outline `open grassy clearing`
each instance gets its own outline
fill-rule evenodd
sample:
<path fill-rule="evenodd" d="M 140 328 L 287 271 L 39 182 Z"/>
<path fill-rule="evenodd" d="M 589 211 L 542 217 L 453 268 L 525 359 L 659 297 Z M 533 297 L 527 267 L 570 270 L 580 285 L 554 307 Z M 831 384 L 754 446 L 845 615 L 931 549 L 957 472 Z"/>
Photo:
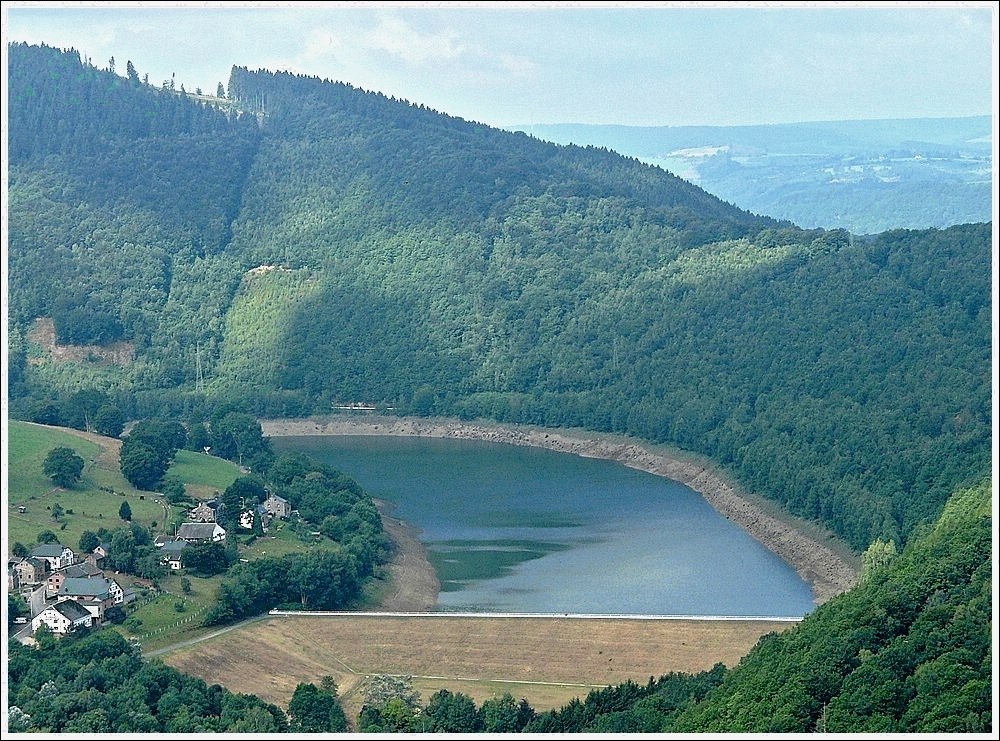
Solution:
<path fill-rule="evenodd" d="M 120 440 L 68 429 L 8 420 L 8 459 L 7 524 L 9 541 L 32 546 L 42 530 L 52 530 L 64 545 L 76 549 L 81 534 L 86 530 L 95 531 L 103 527 L 112 530 L 124 524 L 117 516 L 122 501 L 128 501 L 133 521 L 148 527 L 156 533 L 167 532 L 166 524 L 177 512 L 158 493 L 136 490 L 122 475 L 119 466 Z M 240 474 L 237 464 L 202 453 L 180 450 L 166 475 L 184 482 L 187 493 L 196 498 L 208 498 L 226 489 Z M 54 447 L 70 447 L 86 462 L 81 478 L 69 489 L 57 488 L 42 471 L 45 458 Z M 66 514 L 59 522 L 51 517 L 52 506 L 58 503 Z"/>
<path fill-rule="evenodd" d="M 184 482 L 186 494 L 198 499 L 209 499 L 222 492 L 241 475 L 238 467 L 235 463 L 203 453 L 185 450 L 178 450 L 166 476 Z"/>
<path fill-rule="evenodd" d="M 537 711 L 560 707 L 574 697 L 585 697 L 592 687 L 602 687 L 630 680 L 641 684 L 672 671 L 696 672 L 709 669 L 718 661 L 733 667 L 764 634 L 790 629 L 796 623 L 779 621 L 451 617 L 431 614 L 425 616 L 388 616 L 286 617 L 261 620 L 162 656 L 174 668 L 237 692 L 254 694 L 285 708 L 299 682 L 319 683 L 325 674 L 335 677 L 349 720 L 354 721 L 365 699 L 357 687 L 365 676 L 375 674 L 411 675 L 424 703 L 440 688 L 463 692 L 478 702 L 508 691 L 517 699 L 526 698 Z"/>
<path fill-rule="evenodd" d="M 164 528 L 164 508 L 155 501 L 158 495 L 137 490 L 126 481 L 118 468 L 118 441 L 61 428 L 48 427 L 10 420 L 7 428 L 8 446 L 7 530 L 10 543 L 19 542 L 32 547 L 41 531 L 52 530 L 63 544 L 75 549 L 84 530 L 97 531 L 101 526 L 110 530 L 124 525 L 117 515 L 122 502 L 128 501 L 134 521 L 158 531 Z M 86 463 L 80 479 L 70 490 L 57 487 L 42 473 L 45 457 L 54 447 L 71 447 Z M 66 514 L 58 521 L 51 516 L 52 507 L 58 503 Z"/>

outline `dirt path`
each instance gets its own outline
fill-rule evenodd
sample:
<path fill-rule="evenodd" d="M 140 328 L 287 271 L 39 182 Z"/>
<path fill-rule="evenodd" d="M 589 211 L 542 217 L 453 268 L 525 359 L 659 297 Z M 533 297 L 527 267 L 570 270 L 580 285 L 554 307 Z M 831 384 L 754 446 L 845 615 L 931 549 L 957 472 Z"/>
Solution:
<path fill-rule="evenodd" d="M 739 493 L 734 486 L 704 462 L 624 437 L 576 430 L 570 431 L 485 423 L 469 423 L 456 420 L 369 416 L 336 416 L 327 418 L 261 421 L 263 433 L 269 437 L 319 435 L 387 435 L 474 439 L 517 445 L 542 447 L 557 451 L 611 460 L 683 483 L 699 493 L 721 514 L 742 527 L 753 537 L 792 566 L 802 578 L 811 585 L 816 603 L 820 604 L 857 584 L 860 559 L 828 532 L 777 509 L 775 505 Z M 411 530 L 407 534 L 415 539 L 399 550 L 393 573 L 402 580 L 417 579 L 420 585 L 405 586 L 401 580 L 397 603 L 409 606 L 385 609 L 426 609 L 416 606 L 428 600 L 432 586 L 426 572 L 427 567 L 433 573 L 416 533 Z M 399 536 L 407 532 L 402 524 L 383 517 L 389 535 Z"/>
<path fill-rule="evenodd" d="M 97 434 L 65 427 L 56 427 L 59 431 L 68 433 L 89 441 L 99 446 L 101 450 L 94 462 L 102 469 L 117 471 L 119 467 L 120 452 L 123 440 L 102 436 Z"/>

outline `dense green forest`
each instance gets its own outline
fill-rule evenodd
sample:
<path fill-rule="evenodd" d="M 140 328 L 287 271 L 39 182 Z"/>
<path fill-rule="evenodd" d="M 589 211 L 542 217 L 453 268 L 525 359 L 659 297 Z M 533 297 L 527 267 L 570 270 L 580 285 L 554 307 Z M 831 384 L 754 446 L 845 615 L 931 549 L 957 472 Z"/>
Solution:
<path fill-rule="evenodd" d="M 939 230 L 898 230 L 862 238 L 844 231 L 809 230 L 733 207 L 670 173 L 601 148 L 555 145 L 328 80 L 233 67 L 226 99 L 209 101 L 83 63 L 76 51 L 15 44 L 9 46 L 8 396 L 11 416 L 54 424 L 91 425 L 77 410 L 80 391 L 97 394 L 124 419 L 210 420 L 223 407 L 259 417 L 322 415 L 339 403 L 366 402 L 401 414 L 457 417 L 621 433 L 693 451 L 716 460 L 739 484 L 831 529 L 860 553 L 878 539 L 904 549 L 940 517 L 951 494 L 989 478 L 991 457 L 991 224 L 966 224 Z M 37 333 L 48 321 L 58 343 L 80 351 L 57 360 Z M 829 722 L 851 723 L 849 707 L 825 700 Z M 861 685 L 881 663 L 866 662 L 849 679 Z M 99 352 L 113 342 L 128 349 L 123 359 L 109 360 Z M 677 717 L 711 725 L 692 710 Z"/>

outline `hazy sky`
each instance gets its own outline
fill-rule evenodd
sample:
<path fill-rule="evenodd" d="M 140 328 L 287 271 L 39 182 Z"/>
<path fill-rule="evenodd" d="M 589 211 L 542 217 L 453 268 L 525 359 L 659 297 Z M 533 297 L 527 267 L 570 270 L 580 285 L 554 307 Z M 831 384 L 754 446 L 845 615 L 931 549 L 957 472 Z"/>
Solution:
<path fill-rule="evenodd" d="M 869 118 L 939 117 L 990 114 L 995 106 L 997 3 L 494 3 L 4 3 L 6 40 L 76 49 L 104 68 L 112 55 L 122 76 L 128 60 L 155 85 L 175 75 L 177 87 L 214 93 L 219 82 L 227 83 L 232 65 L 287 71 L 334 80 L 428 106 L 444 113 L 500 127 L 537 123 L 594 123 L 636 125 L 730 125 Z"/>

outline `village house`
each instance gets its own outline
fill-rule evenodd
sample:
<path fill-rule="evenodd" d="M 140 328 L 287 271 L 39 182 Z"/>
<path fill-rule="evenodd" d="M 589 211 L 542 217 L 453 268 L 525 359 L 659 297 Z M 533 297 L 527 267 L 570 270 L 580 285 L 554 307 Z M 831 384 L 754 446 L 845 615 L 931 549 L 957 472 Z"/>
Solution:
<path fill-rule="evenodd" d="M 292 511 L 291 505 L 289 501 L 272 493 L 263 501 L 263 506 L 271 516 L 280 518 L 289 517 Z"/>
<path fill-rule="evenodd" d="M 80 564 L 76 564 L 50 573 L 45 580 L 46 592 L 47 597 L 55 596 L 59 591 L 63 584 L 66 578 L 87 578 L 104 577 L 103 571 L 92 565 L 85 562 Z"/>
<path fill-rule="evenodd" d="M 66 599 L 47 607 L 32 619 L 31 628 L 33 633 L 43 625 L 47 625 L 54 634 L 63 635 L 78 627 L 89 627 L 93 625 L 94 618 L 92 614 L 77 602 L 71 599 Z"/>
<path fill-rule="evenodd" d="M 103 568 L 103 562 L 109 553 L 110 551 L 110 543 L 101 543 L 92 552 L 85 557 L 85 561 L 99 568 Z"/>
<path fill-rule="evenodd" d="M 65 568 L 61 572 L 68 578 L 96 578 L 105 576 L 103 571 L 92 564 L 85 561 Z"/>
<path fill-rule="evenodd" d="M 217 511 L 219 507 L 219 503 L 217 499 L 214 499 L 201 502 L 195 507 L 189 511 L 188 517 L 192 522 L 209 523 L 213 523 L 217 521 Z"/>
<path fill-rule="evenodd" d="M 212 523 L 183 523 L 179 528 L 176 535 L 177 539 L 189 542 L 220 542 L 225 540 L 226 532 L 221 526 L 214 522 Z"/>
<path fill-rule="evenodd" d="M 157 547 L 161 549 L 160 556 L 160 563 L 166 565 L 172 570 L 177 570 L 181 569 L 183 565 L 182 558 L 182 553 L 188 544 L 186 540 L 172 539 L 169 538 L 157 543 Z"/>
<path fill-rule="evenodd" d="M 54 571 L 71 565 L 75 563 L 75 553 L 68 547 L 57 543 L 37 545 L 30 553 L 29 557 L 45 560 L 49 565 L 50 570 Z"/>
<path fill-rule="evenodd" d="M 29 556 L 20 560 L 14 564 L 13 568 L 16 573 L 20 587 L 38 584 L 45 581 L 46 575 L 49 571 L 49 563 L 45 560 Z"/>
<path fill-rule="evenodd" d="M 58 597 L 74 600 L 87 610 L 99 621 L 103 621 L 105 612 L 110 607 L 124 602 L 124 592 L 118 583 L 108 579 L 70 578 L 65 580 L 58 593 Z"/>

